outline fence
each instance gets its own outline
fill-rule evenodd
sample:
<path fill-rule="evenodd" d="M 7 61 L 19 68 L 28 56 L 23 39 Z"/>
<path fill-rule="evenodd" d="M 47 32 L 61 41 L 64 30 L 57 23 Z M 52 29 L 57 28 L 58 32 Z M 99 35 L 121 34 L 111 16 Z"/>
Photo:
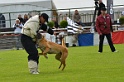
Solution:
<path fill-rule="evenodd" d="M 15 20 L 20 13 L 23 17 L 24 14 L 28 14 L 30 16 L 41 13 L 41 12 L 45 12 L 45 13 L 49 14 L 51 20 L 53 17 L 54 17 L 58 19 L 58 23 L 59 21 L 60 23 L 61 19 L 62 21 L 65 15 L 71 18 L 72 20 L 73 16 L 74 10 L 79 10 L 79 12 L 81 16 L 81 20 L 83 23 L 91 25 L 93 19 L 94 11 L 95 10 L 90 10 L 84 11 L 81 9 L 87 9 L 92 8 L 94 7 L 90 7 L 86 8 L 80 8 L 64 9 L 52 10 L 36 11 L 30 11 L 20 12 L 22 11 L 18 12 L 11 12 L 1 13 L 0 16 L 0 34 L 2 30 L 4 31 L 6 31 L 2 29 L 7 28 L 12 28 L 12 27 L 15 22 Z M 10 31 L 9 34 L 10 32 L 9 36 L 7 32 L 7 36 L 6 33 L 5 33 L 1 35 L 0 36 L 1 41 L 0 42 L 1 46 L 0 44 L 0 49 L 6 49 L 10 48 L 8 49 L 15 47 L 15 34 L 14 36 L 12 31 L 12 34 Z M 115 21 L 119 18 L 121 17 L 121 12 L 123 12 L 119 10 L 115 12 L 114 13 L 114 19 Z M 55 11 L 59 13 L 57 15 L 53 14 L 51 14 Z"/>
<path fill-rule="evenodd" d="M 81 16 L 81 20 L 82 22 L 87 24 L 88 22 L 90 26 L 91 22 L 92 23 L 94 12 L 94 7 L 86 7 L 84 8 L 77 8 L 65 9 L 51 10 L 36 11 L 25 11 L 15 12 L 11 12 L 1 13 L 0 16 L 0 29 L 5 28 L 12 28 L 12 27 L 15 22 L 15 20 L 20 13 L 22 16 L 22 18 L 24 14 L 28 14 L 29 16 L 32 15 L 37 14 L 43 12 L 48 13 L 50 17 L 51 20 L 53 17 L 56 17 L 59 23 L 62 19 L 63 21 L 64 16 L 67 15 L 72 19 L 73 17 L 74 10 L 79 10 L 79 12 Z M 116 9 L 116 11 L 114 13 L 114 21 L 116 21 L 119 17 L 120 19 L 121 13 L 122 11 L 120 9 Z M 53 13 L 54 12 L 58 12 L 56 15 L 51 13 Z M 116 7 L 118 7 L 117 5 Z"/>

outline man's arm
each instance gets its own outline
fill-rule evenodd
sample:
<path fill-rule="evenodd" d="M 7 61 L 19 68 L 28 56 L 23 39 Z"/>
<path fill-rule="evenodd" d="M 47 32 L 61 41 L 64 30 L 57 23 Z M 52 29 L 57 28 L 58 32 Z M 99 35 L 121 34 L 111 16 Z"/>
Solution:
<path fill-rule="evenodd" d="M 96 24 L 96 29 L 99 35 L 102 35 L 102 32 L 100 30 L 99 21 L 97 17 Z"/>
<path fill-rule="evenodd" d="M 53 29 L 49 27 L 45 24 L 42 24 L 40 28 L 44 31 L 48 31 L 47 32 L 52 35 L 54 34 L 54 31 L 52 30 Z"/>

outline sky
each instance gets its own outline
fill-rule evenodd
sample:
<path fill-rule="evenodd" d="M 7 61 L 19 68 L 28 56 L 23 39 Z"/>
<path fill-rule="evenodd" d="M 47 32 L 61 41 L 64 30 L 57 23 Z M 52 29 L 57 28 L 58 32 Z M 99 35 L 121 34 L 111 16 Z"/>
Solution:
<path fill-rule="evenodd" d="M 73 8 L 86 7 L 93 7 L 94 5 L 94 0 L 53 0 L 53 1 L 55 4 L 57 8 L 58 9 L 69 8 Z M 45 0 L 0 0 L 0 4 L 5 3 L 13 3 L 24 2 L 37 1 L 47 1 Z M 124 0 L 113 0 L 114 5 L 124 5 Z M 103 1 L 106 5 L 106 1 L 108 0 L 103 0 Z"/>

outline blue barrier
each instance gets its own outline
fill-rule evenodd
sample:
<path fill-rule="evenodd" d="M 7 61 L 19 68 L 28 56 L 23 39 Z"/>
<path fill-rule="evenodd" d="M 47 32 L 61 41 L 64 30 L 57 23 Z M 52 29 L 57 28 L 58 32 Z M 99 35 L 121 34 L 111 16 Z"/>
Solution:
<path fill-rule="evenodd" d="M 78 42 L 79 46 L 93 46 L 94 40 L 93 41 L 94 34 L 92 33 L 88 33 L 84 34 L 79 34 L 78 37 Z"/>

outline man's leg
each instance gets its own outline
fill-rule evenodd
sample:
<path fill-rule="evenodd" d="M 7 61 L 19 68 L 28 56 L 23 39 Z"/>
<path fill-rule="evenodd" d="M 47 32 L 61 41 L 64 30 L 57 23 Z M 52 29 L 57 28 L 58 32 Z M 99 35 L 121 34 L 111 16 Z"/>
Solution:
<path fill-rule="evenodd" d="M 99 35 L 99 41 L 100 39 L 99 44 L 99 48 L 98 52 L 102 52 L 103 50 L 103 45 L 104 37 L 104 33 L 103 35 Z"/>
<path fill-rule="evenodd" d="M 111 34 L 109 33 L 110 34 L 106 34 L 107 40 L 111 49 L 112 52 L 116 51 L 115 50 L 115 46 L 114 48 L 113 43 L 111 38 Z"/>
<path fill-rule="evenodd" d="M 33 42 L 31 38 L 25 35 L 22 35 L 21 37 L 21 41 L 24 48 L 29 55 L 28 56 L 28 65 L 30 72 L 30 73 L 34 74 L 38 74 L 37 70 L 39 61 L 38 51 L 36 47 L 34 42 Z"/>
<path fill-rule="evenodd" d="M 19 40 L 18 35 L 15 35 L 15 46 L 16 50 L 19 50 Z"/>

